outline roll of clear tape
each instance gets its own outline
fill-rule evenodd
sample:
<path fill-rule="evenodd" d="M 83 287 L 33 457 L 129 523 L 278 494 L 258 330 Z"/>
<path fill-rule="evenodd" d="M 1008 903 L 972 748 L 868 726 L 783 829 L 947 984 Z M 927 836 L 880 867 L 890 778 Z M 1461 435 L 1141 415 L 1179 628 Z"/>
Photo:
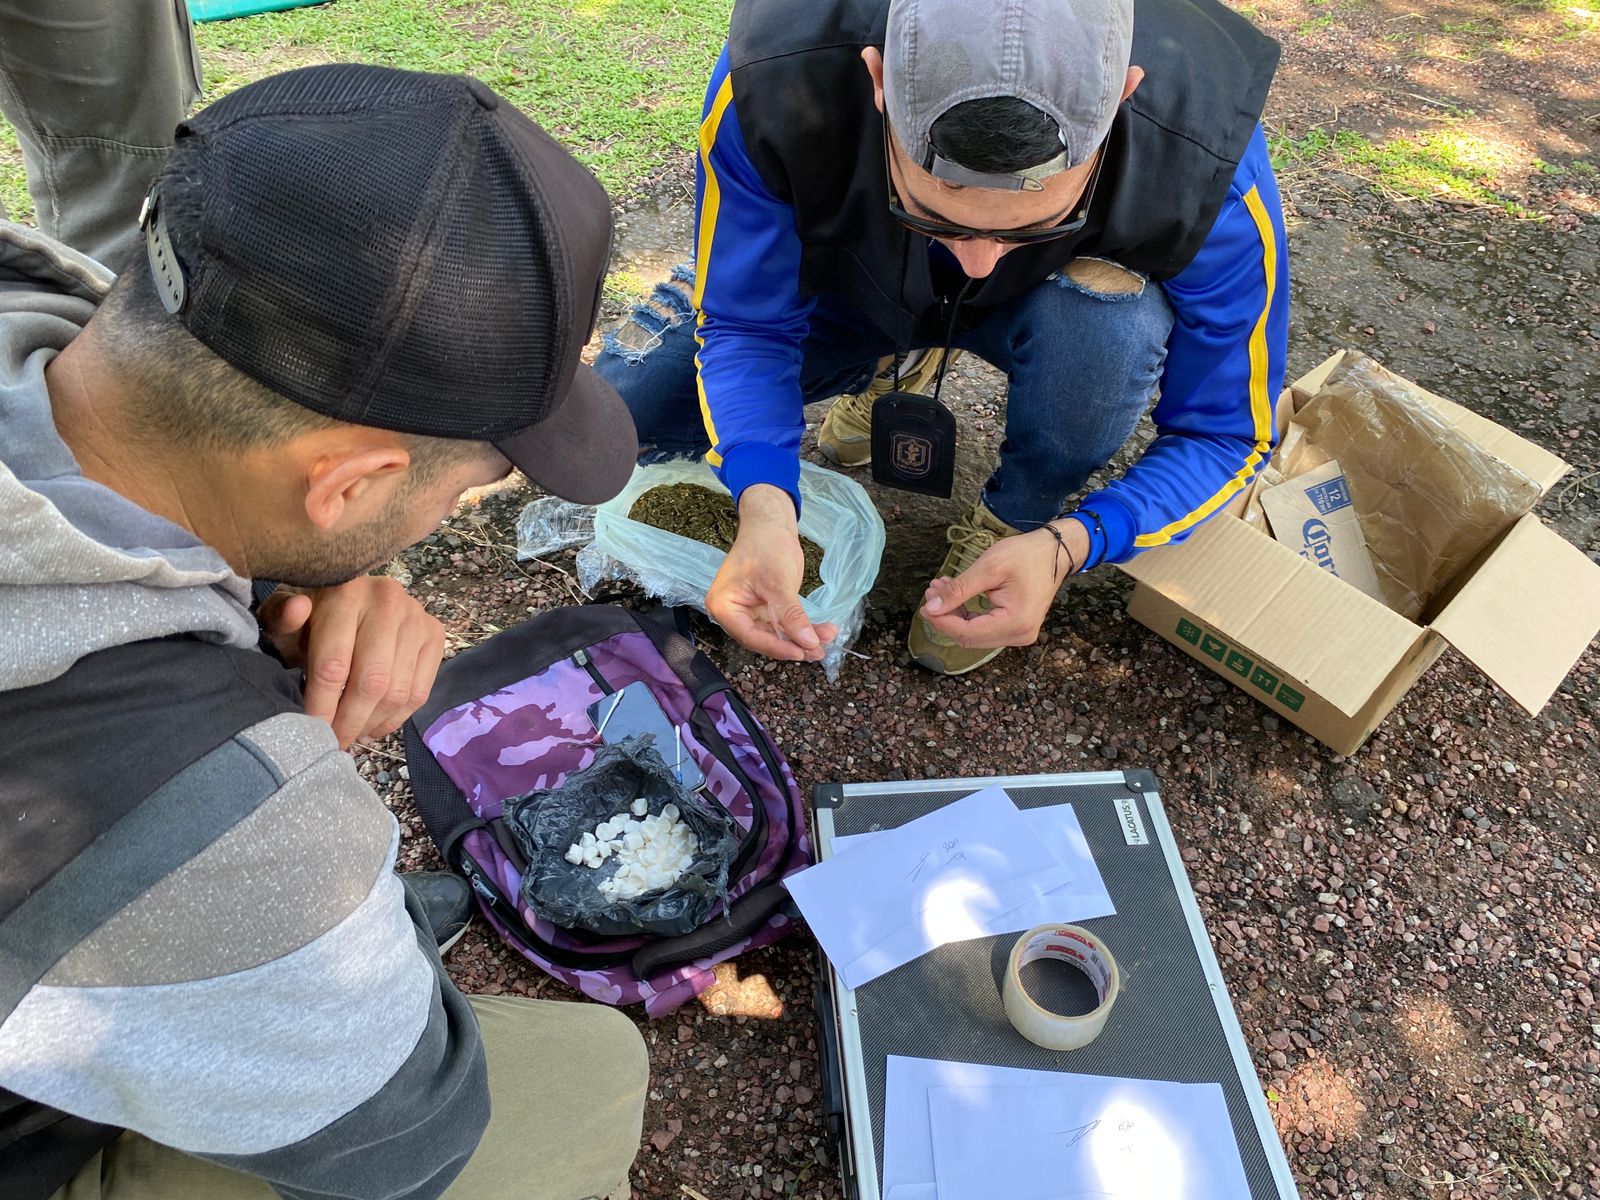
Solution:
<path fill-rule="evenodd" d="M 1009 1020 L 1022 1035 L 1041 1047 L 1056 1050 L 1074 1050 L 1094 1040 L 1102 1031 L 1120 989 L 1120 973 L 1115 960 L 1100 938 L 1078 926 L 1063 924 L 1038 926 L 1021 935 L 1010 954 L 1003 984 L 1003 1004 Z M 1095 1008 L 1084 1015 L 1058 1014 L 1039 1005 L 1028 993 L 1019 974 L 1026 963 L 1048 958 L 1063 961 L 1084 973 L 1094 986 L 1099 1000 Z"/>

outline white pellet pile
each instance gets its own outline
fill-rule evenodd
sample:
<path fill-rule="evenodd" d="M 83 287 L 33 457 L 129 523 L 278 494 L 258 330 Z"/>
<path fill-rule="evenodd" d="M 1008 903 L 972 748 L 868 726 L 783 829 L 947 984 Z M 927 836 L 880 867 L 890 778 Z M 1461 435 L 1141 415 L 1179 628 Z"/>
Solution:
<path fill-rule="evenodd" d="M 600 892 L 609 900 L 625 900 L 672 885 L 691 864 L 699 842 L 690 828 L 681 820 L 679 808 L 671 803 L 664 805 L 660 814 L 649 816 L 646 800 L 634 800 L 630 816 L 622 813 L 600 824 L 594 831 L 583 833 L 564 855 L 567 862 L 597 870 L 609 859 L 616 859 L 616 871 L 598 884 Z"/>

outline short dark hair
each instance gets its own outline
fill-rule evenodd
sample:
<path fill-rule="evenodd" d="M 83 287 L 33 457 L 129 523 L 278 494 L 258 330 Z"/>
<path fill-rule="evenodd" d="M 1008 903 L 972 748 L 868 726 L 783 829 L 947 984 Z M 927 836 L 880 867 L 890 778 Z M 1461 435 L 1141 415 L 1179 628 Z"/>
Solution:
<path fill-rule="evenodd" d="M 1060 127 L 1053 118 L 1029 102 L 1010 96 L 973 99 L 951 107 L 933 123 L 928 137 L 935 151 L 943 158 L 979 173 L 1006 173 L 1020 171 L 1050 160 L 1063 152 Z"/>
<path fill-rule="evenodd" d="M 340 424 L 279 394 L 226 362 L 193 336 L 162 306 L 140 244 L 140 253 L 131 255 L 90 325 L 120 375 L 130 383 L 126 393 L 131 429 L 159 445 L 185 450 L 235 453 L 281 445 L 299 436 Z M 487 443 L 401 434 L 419 472 L 427 474 L 484 452 Z"/>

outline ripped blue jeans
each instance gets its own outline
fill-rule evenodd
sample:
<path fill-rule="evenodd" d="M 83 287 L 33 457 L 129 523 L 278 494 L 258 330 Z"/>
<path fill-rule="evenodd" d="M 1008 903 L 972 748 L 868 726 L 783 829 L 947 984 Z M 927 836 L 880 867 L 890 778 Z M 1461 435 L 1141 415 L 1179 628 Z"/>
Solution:
<path fill-rule="evenodd" d="M 1015 528 L 1032 529 L 1062 513 L 1064 504 L 1126 441 L 1157 392 L 1174 317 L 1161 288 L 1110 264 L 1082 259 L 996 310 L 974 329 L 955 337 L 952 346 L 975 354 L 1006 374 L 1008 381 L 1005 428 L 997 469 L 985 485 L 983 502 L 994 515 Z M 606 333 L 596 371 L 621 394 L 633 414 L 646 461 L 703 456 L 709 447 L 701 417 L 695 378 L 691 266 L 680 266 L 622 325 Z M 898 349 L 854 308 L 827 294 L 818 299 L 803 350 L 801 390 L 806 405 L 866 388 L 881 359 Z"/>

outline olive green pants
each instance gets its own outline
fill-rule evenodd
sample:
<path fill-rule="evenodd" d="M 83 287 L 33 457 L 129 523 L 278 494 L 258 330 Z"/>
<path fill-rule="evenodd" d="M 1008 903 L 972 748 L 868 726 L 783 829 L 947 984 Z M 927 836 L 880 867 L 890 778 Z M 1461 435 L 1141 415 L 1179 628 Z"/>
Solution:
<path fill-rule="evenodd" d="M 475 996 L 469 998 L 479 1022 L 489 1073 L 492 1115 L 482 1141 L 462 1172 L 444 1194 L 444 1200 L 584 1200 L 628 1197 L 628 1171 L 640 1144 L 649 1060 L 642 1038 L 627 1017 L 601 1005 Z M 262 1181 L 192 1157 L 127 1132 L 88 1163 L 52 1200 L 275 1200 L 275 1193 Z"/>
<path fill-rule="evenodd" d="M 0 0 L 0 110 L 16 129 L 40 230 L 117 270 L 132 247 L 141 203 L 151 180 L 173 144 L 175 127 L 201 92 L 201 76 L 185 0 Z"/>

